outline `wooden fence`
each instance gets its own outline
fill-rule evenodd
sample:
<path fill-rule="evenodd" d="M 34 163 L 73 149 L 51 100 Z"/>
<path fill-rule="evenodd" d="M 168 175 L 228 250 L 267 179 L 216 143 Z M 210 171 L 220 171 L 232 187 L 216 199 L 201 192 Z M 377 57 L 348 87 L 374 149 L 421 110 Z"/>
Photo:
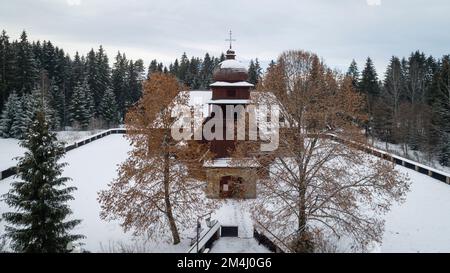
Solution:
<path fill-rule="evenodd" d="M 72 144 L 69 144 L 65 146 L 65 151 L 67 152 L 80 147 L 87 144 L 104 137 L 113 134 L 125 134 L 126 130 L 122 128 L 117 128 L 113 129 L 109 129 L 100 133 L 96 134 L 93 135 L 78 141 Z M 5 170 L 1 171 L 0 172 L 0 180 L 7 178 L 16 174 L 16 167 L 11 167 Z"/>
<path fill-rule="evenodd" d="M 337 142 L 342 143 L 346 145 L 354 147 L 367 153 L 383 159 L 388 160 L 398 165 L 411 169 L 435 179 L 450 185 L 450 174 L 422 164 L 409 159 L 404 158 L 400 156 L 392 154 L 382 150 L 365 145 L 366 144 L 357 143 L 353 141 L 345 140 L 334 135 L 329 134 L 328 137 L 333 140 Z"/>
<path fill-rule="evenodd" d="M 368 153 L 383 159 L 389 160 L 397 164 L 416 171 L 423 174 L 430 176 L 430 177 L 450 185 L 450 174 L 444 172 L 422 164 L 375 148 L 351 141 L 345 140 L 329 133 L 328 137 L 333 140 L 347 145 L 355 147 Z M 110 129 L 94 135 L 69 145 L 65 147 L 66 152 L 75 149 L 91 142 L 112 134 L 125 134 L 127 129 L 119 128 L 115 129 Z M 11 167 L 5 170 L 0 171 L 0 180 L 4 179 L 13 175 L 16 174 L 16 167 Z"/>

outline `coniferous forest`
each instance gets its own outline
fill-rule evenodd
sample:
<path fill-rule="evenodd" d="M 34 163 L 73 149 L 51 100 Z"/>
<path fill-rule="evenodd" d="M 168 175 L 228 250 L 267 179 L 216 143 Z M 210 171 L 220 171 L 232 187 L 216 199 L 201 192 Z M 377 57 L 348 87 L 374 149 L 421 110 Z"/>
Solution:
<path fill-rule="evenodd" d="M 63 49 L 56 46 L 50 41 L 29 41 L 27 34 L 24 30 L 18 40 L 12 40 L 4 29 L 0 37 L 0 110 L 2 114 L 0 122 L 0 136 L 22 138 L 24 132 L 31 121 L 31 117 L 37 100 L 44 100 L 47 115 L 51 123 L 52 129 L 64 129 L 67 125 L 77 129 L 102 128 L 114 126 L 122 122 L 127 108 L 136 102 L 141 96 L 142 82 L 154 73 L 161 72 L 174 74 L 186 88 L 206 90 L 212 82 L 212 75 L 214 67 L 225 58 L 223 54 L 217 58 L 206 53 L 203 59 L 198 57 L 188 57 L 185 53 L 168 66 L 157 60 L 152 60 L 148 68 L 144 67 L 144 61 L 140 59 L 136 60 L 127 59 L 126 54 L 119 51 L 111 62 L 101 45 L 97 50 L 92 49 L 85 55 L 76 52 L 75 56 L 70 56 Z M 261 68 L 257 59 L 250 64 L 253 71 L 253 82 L 256 83 L 261 74 Z"/>
<path fill-rule="evenodd" d="M 0 136 L 6 137 L 22 138 L 38 105 L 37 101 L 43 101 L 47 117 L 53 130 L 62 130 L 68 126 L 76 129 L 105 128 L 116 126 L 122 122 L 128 107 L 136 103 L 141 96 L 143 82 L 157 72 L 173 74 L 188 89 L 207 90 L 212 82 L 212 75 L 214 67 L 225 58 L 223 54 L 216 57 L 206 53 L 204 57 L 189 57 L 184 53 L 167 66 L 157 60 L 151 60 L 148 68 L 144 67 L 144 60 L 129 60 L 124 52 L 119 52 L 110 60 L 102 46 L 91 50 L 85 55 L 78 52 L 72 57 L 50 41 L 29 41 L 25 30 L 17 40 L 13 40 L 4 29 L 0 36 Z M 383 142 L 400 145 L 405 156 L 410 151 L 422 152 L 427 160 L 437 160 L 443 166 L 450 166 L 450 55 L 436 57 L 417 51 L 406 57 L 392 56 L 385 73 L 377 74 L 373 60 L 369 57 L 364 65 L 360 66 L 353 60 L 346 74 L 352 78 L 354 87 L 365 95 L 368 121 L 364 126 L 367 135 Z M 249 82 L 257 84 L 263 73 L 259 61 L 256 59 L 249 62 Z"/>

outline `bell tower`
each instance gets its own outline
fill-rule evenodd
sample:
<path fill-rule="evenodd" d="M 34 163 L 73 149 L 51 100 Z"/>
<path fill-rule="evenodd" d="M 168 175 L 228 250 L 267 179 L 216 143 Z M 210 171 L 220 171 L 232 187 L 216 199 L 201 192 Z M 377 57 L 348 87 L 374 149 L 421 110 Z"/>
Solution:
<path fill-rule="evenodd" d="M 227 106 L 247 106 L 250 102 L 250 90 L 254 84 L 247 82 L 248 76 L 247 68 L 237 60 L 235 52 L 232 48 L 232 39 L 230 31 L 230 46 L 226 53 L 226 59 L 218 65 L 214 71 L 213 76 L 214 81 L 210 86 L 212 90 L 212 99 L 208 102 L 210 111 L 214 108 L 222 110 L 223 116 L 223 138 L 211 140 L 211 152 L 215 153 L 215 158 L 210 162 L 205 162 L 206 175 L 208 180 L 207 192 L 207 196 L 211 198 L 256 198 L 256 182 L 252 174 L 252 170 L 256 166 L 251 166 L 246 159 L 245 164 L 230 164 L 231 160 L 230 156 L 235 148 L 238 140 L 226 138 L 227 130 L 231 130 L 226 125 L 230 122 L 237 123 L 237 116 L 228 117 L 226 113 Z M 206 122 L 212 118 L 211 114 L 205 121 Z"/>

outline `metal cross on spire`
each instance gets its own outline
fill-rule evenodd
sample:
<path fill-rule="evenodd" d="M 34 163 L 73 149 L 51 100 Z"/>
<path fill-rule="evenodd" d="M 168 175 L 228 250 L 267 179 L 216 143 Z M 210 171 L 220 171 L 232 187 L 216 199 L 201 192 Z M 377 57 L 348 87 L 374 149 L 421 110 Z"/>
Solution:
<path fill-rule="evenodd" d="M 227 41 L 229 41 L 230 45 L 230 49 L 232 49 L 232 41 L 237 41 L 234 39 L 232 39 L 232 32 L 230 29 L 229 34 L 229 39 L 224 40 Z"/>

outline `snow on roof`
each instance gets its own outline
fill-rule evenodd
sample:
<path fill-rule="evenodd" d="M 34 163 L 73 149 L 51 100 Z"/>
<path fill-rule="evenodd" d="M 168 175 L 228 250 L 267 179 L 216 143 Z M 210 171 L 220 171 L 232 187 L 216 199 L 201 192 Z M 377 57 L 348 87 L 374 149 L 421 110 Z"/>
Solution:
<path fill-rule="evenodd" d="M 210 100 L 206 103 L 211 104 L 249 104 L 250 102 L 250 100 L 246 99 L 221 99 L 217 100 Z"/>
<path fill-rule="evenodd" d="M 197 90 L 194 90 L 190 91 L 181 91 L 184 92 L 189 92 L 189 102 L 188 102 L 190 106 L 201 105 L 207 104 L 208 101 L 211 100 L 212 96 L 212 92 L 211 90 L 203 91 Z"/>
<path fill-rule="evenodd" d="M 210 160 L 206 161 L 203 165 L 203 167 L 216 168 L 239 167 L 244 168 L 254 167 L 255 168 L 260 166 L 259 163 L 254 160 L 250 158 L 239 160 L 241 159 L 223 158 L 217 158 L 219 159 Z"/>
<path fill-rule="evenodd" d="M 211 84 L 209 85 L 212 87 L 253 87 L 254 85 L 245 81 L 237 82 L 232 82 L 234 83 L 228 82 L 218 81 Z"/>
<path fill-rule="evenodd" d="M 228 59 L 230 60 L 226 60 L 218 64 L 219 68 L 224 69 L 235 69 L 240 70 L 247 71 L 246 67 L 238 61 L 233 59 Z"/>

